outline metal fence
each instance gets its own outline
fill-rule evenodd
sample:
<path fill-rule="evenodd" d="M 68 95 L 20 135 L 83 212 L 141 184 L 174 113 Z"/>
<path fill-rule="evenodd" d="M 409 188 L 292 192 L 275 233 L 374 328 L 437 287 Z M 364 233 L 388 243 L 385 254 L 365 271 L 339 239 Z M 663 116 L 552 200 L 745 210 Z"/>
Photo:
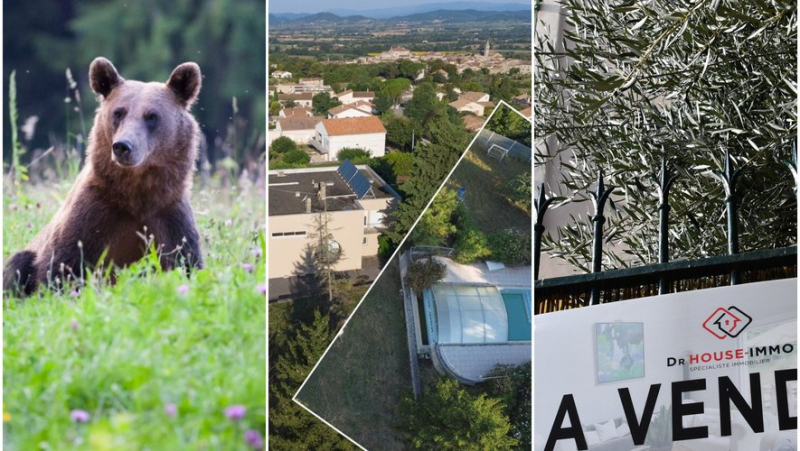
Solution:
<path fill-rule="evenodd" d="M 531 148 L 521 143 L 486 129 L 483 129 L 476 139 L 471 150 L 479 152 L 486 152 L 495 145 L 505 151 L 506 155 L 530 162 L 532 157 L 532 152 Z"/>
<path fill-rule="evenodd" d="M 546 197 L 543 183 L 534 203 L 537 215 L 534 234 L 535 313 L 538 314 L 623 300 L 691 290 L 795 277 L 797 273 L 797 246 L 743 253 L 739 253 L 738 218 L 736 185 L 741 169 L 734 170 L 732 158 L 726 154 L 724 170 L 715 172 L 726 191 L 725 201 L 727 212 L 728 254 L 699 260 L 669 262 L 669 190 L 676 177 L 667 170 L 666 157 L 662 159 L 659 183 L 659 263 L 640 267 L 605 271 L 601 272 L 601 264 L 603 240 L 604 209 L 606 201 L 614 190 L 612 186 L 605 187 L 602 170 L 599 174 L 596 189 L 591 193 L 596 213 L 591 218 L 594 225 L 592 273 L 538 280 L 542 236 L 544 232 L 543 220 L 552 199 Z"/>

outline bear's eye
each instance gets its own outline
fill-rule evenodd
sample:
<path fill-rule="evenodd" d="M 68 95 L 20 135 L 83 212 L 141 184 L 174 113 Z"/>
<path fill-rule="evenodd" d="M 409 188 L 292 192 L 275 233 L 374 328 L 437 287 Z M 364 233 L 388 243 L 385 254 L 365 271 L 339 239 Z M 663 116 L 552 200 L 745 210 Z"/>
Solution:
<path fill-rule="evenodd" d="M 144 115 L 144 120 L 150 124 L 155 124 L 158 120 L 158 116 L 157 114 L 153 112 L 149 112 Z"/>
<path fill-rule="evenodd" d="M 119 121 L 120 120 L 125 116 L 126 112 L 124 109 L 118 109 L 113 112 L 113 118 L 115 121 Z"/>

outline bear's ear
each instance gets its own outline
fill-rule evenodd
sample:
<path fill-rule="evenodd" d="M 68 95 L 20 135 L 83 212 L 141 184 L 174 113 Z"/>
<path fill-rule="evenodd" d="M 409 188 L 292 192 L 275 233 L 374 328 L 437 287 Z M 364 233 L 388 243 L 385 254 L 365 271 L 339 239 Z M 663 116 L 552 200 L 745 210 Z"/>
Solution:
<path fill-rule="evenodd" d="M 176 67 L 173 71 L 167 83 L 167 87 L 175 94 L 178 101 L 187 108 L 194 103 L 199 93 L 201 85 L 201 74 L 199 66 L 195 63 L 191 62 L 187 62 Z"/>
<path fill-rule="evenodd" d="M 120 76 L 112 63 L 104 57 L 96 57 L 90 65 L 89 77 L 92 90 L 97 94 L 101 95 L 105 98 L 114 88 L 124 82 L 124 79 Z"/>

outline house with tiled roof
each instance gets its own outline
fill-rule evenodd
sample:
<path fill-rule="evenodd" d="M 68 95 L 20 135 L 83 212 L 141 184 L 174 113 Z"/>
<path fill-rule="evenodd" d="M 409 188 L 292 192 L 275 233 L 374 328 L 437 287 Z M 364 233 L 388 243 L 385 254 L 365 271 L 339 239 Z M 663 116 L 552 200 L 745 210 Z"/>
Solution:
<path fill-rule="evenodd" d="M 292 101 L 294 102 L 296 106 L 313 107 L 313 96 L 314 94 L 309 92 L 310 93 L 279 94 L 279 98 L 280 103 L 285 105 L 287 102 Z"/>
<path fill-rule="evenodd" d="M 324 83 L 322 78 L 301 78 L 297 81 L 300 85 L 315 86 L 323 86 Z"/>
<path fill-rule="evenodd" d="M 464 122 L 466 130 L 470 132 L 477 132 L 484 125 L 485 119 L 478 117 L 474 115 L 468 114 L 462 118 Z"/>
<path fill-rule="evenodd" d="M 464 112 L 473 114 L 481 117 L 494 107 L 494 103 L 490 101 L 490 95 L 486 93 L 471 91 L 459 93 L 459 96 L 457 100 L 448 104 L 459 112 Z"/>
<path fill-rule="evenodd" d="M 371 113 L 359 108 L 355 107 L 351 104 L 345 104 L 328 110 L 328 119 L 339 118 L 365 117 L 373 115 Z"/>
<path fill-rule="evenodd" d="M 373 113 L 374 105 L 370 102 L 360 100 L 353 103 L 341 105 L 328 110 L 328 119 L 336 118 L 359 117 L 364 117 L 371 116 Z"/>
<path fill-rule="evenodd" d="M 309 107 L 299 106 L 295 106 L 297 107 L 284 108 L 280 110 L 279 115 L 281 118 L 302 117 L 310 117 L 314 115 L 312 111 Z"/>
<path fill-rule="evenodd" d="M 291 78 L 293 74 L 291 72 L 287 71 L 279 70 L 277 70 L 272 72 L 271 76 L 276 79 L 286 79 Z"/>
<path fill-rule="evenodd" d="M 459 100 L 463 100 L 462 99 L 474 102 L 486 102 L 490 101 L 490 95 L 486 93 L 473 91 L 470 91 L 459 94 Z"/>
<path fill-rule="evenodd" d="M 312 145 L 330 161 L 336 160 L 338 152 L 345 148 L 358 148 L 368 151 L 372 157 L 381 157 L 385 155 L 386 130 L 379 118 L 375 116 L 357 117 L 326 119 L 319 122 L 316 126 L 316 134 Z"/>
<path fill-rule="evenodd" d="M 370 91 L 359 91 L 347 90 L 335 95 L 337 99 L 344 104 L 348 104 L 353 103 L 359 101 L 365 101 L 372 102 L 375 96 L 375 93 Z"/>
<path fill-rule="evenodd" d="M 316 125 L 325 118 L 318 116 L 297 116 L 278 119 L 275 129 L 269 131 L 269 137 L 270 143 L 280 137 L 287 137 L 291 139 L 296 143 L 300 145 L 311 145 L 316 135 Z"/>

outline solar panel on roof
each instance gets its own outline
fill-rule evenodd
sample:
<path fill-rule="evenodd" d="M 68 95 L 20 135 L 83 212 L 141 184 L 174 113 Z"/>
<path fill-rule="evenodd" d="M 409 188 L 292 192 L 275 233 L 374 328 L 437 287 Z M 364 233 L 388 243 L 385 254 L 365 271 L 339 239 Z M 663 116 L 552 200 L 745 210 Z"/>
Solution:
<path fill-rule="evenodd" d="M 371 184 L 367 178 L 361 173 L 358 170 L 349 159 L 343 162 L 337 170 L 337 171 L 356 195 L 358 199 L 362 199 L 367 194 L 371 191 Z"/>
<path fill-rule="evenodd" d="M 349 184 L 351 188 L 356 194 L 359 199 L 361 199 L 369 192 L 371 188 L 371 184 L 364 175 L 359 172 L 358 171 Z"/>
<path fill-rule="evenodd" d="M 350 181 L 355 174 L 359 174 L 357 168 L 353 165 L 349 159 L 347 159 L 338 167 L 337 171 L 344 180 L 349 184 Z"/>

